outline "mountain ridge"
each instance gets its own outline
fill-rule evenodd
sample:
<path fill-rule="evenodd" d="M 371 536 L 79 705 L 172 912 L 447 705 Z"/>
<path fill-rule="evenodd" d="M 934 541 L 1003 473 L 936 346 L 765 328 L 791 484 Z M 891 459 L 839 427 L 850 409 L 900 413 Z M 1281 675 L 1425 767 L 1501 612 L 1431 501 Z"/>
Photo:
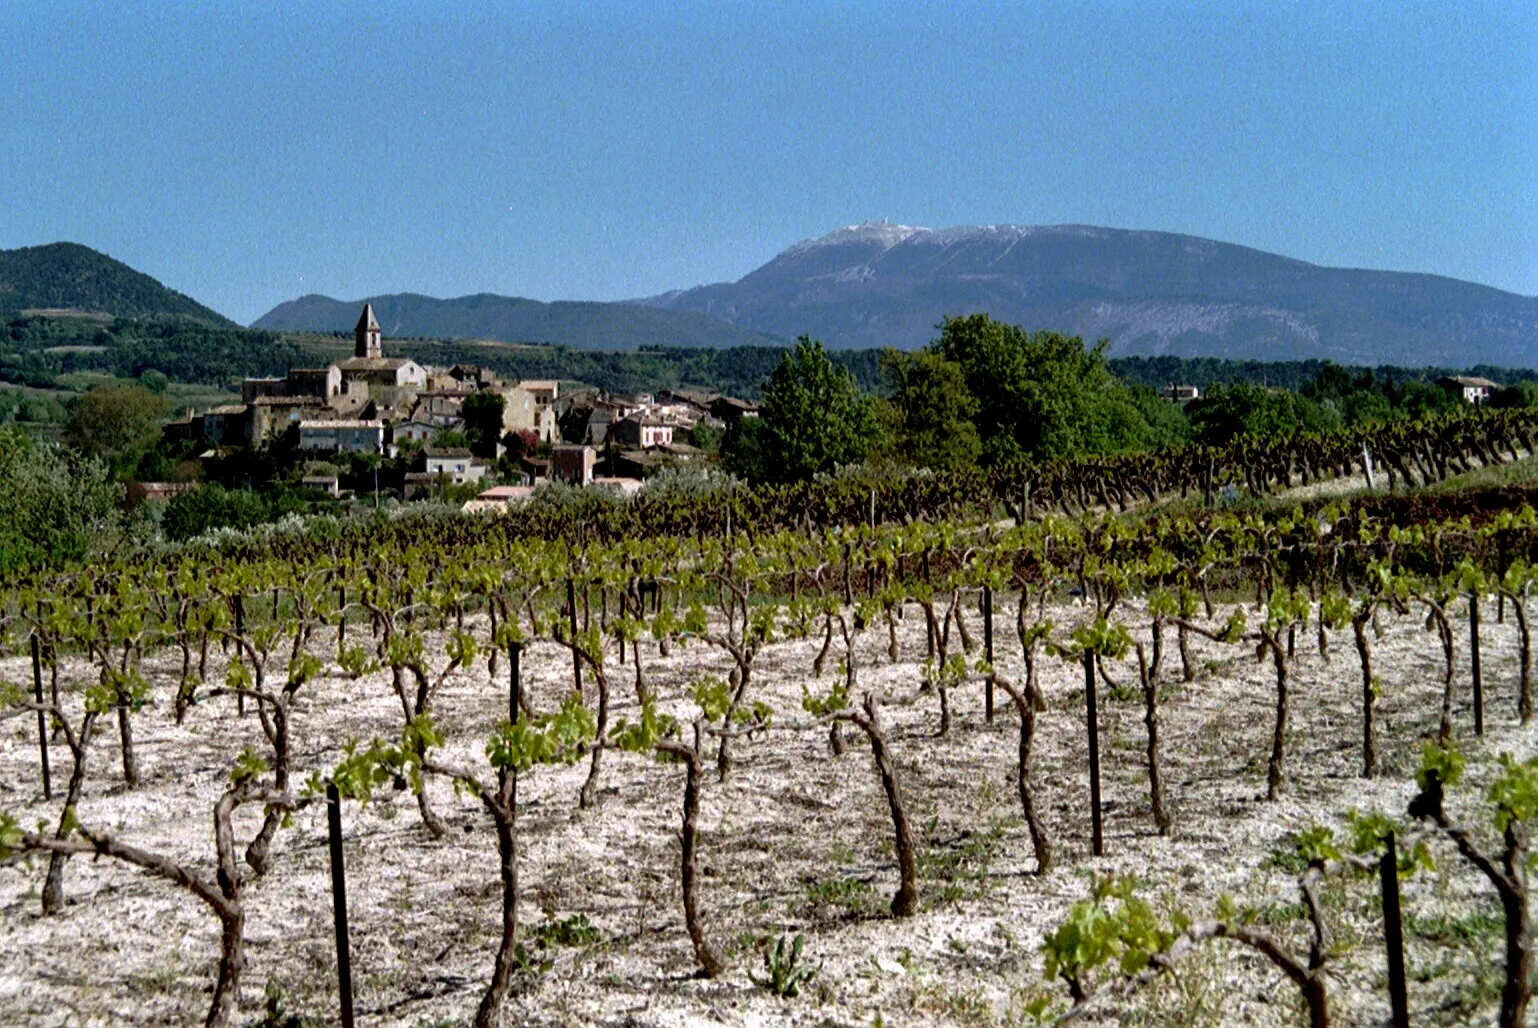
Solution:
<path fill-rule="evenodd" d="M 689 310 L 776 335 L 811 334 L 836 347 L 919 346 L 933 338 L 945 316 L 982 312 L 1023 327 L 1111 340 L 1112 355 L 1212 356 L 1233 359 L 1330 359 L 1349 364 L 1533 364 L 1538 358 L 1538 299 L 1428 273 L 1327 267 L 1245 246 L 1176 233 L 1082 225 L 1023 226 L 966 226 L 937 230 L 879 222 L 847 226 L 821 237 L 800 241 L 736 281 L 673 291 L 639 301 L 643 305 Z"/>
<path fill-rule="evenodd" d="M 488 339 L 516 343 L 548 342 L 597 349 L 634 349 L 663 346 L 727 348 L 746 345 L 783 346 L 783 340 L 688 311 L 672 311 L 629 304 L 592 301 L 541 301 L 486 292 L 442 299 L 417 293 L 382 294 L 355 300 L 340 300 L 314 293 L 281 303 L 252 323 L 251 328 L 280 331 L 351 332 L 363 304 L 371 304 L 386 338 Z M 637 319 L 636 310 L 645 310 L 649 313 Z"/>

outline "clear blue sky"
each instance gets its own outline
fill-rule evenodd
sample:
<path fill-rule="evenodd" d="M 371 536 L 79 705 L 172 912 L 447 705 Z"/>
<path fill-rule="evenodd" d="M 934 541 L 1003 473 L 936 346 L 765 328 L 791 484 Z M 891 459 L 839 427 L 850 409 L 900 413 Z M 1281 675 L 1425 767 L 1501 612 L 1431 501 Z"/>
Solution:
<path fill-rule="evenodd" d="M 308 291 L 345 299 L 401 290 L 448 296 L 487 291 L 545 299 L 619 299 L 739 277 L 798 240 L 866 219 L 925 225 L 1081 223 L 1193 233 L 1325 264 L 1432 272 L 1538 295 L 1538 3 L 1121 2 L 911 4 L 902 2 L 468 3 L 80 3 L 0 1 L 0 249 L 71 239 L 107 252 L 243 322 Z"/>

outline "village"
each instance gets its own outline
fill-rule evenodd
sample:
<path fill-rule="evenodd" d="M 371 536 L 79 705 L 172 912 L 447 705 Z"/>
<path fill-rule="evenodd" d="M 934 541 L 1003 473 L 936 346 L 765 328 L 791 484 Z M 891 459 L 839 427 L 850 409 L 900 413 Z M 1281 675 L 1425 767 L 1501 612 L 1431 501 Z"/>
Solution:
<path fill-rule="evenodd" d="M 188 413 L 164 427 L 167 445 L 191 445 L 204 460 L 288 443 L 308 461 L 300 485 L 339 498 L 345 492 L 332 462 L 357 455 L 374 466 L 386 459 L 411 464 L 402 482 L 402 499 L 464 497 L 467 511 L 496 511 L 527 498 L 546 483 L 607 487 L 628 495 L 643 488 L 647 478 L 664 467 L 714 460 L 720 439 L 744 417 L 757 417 L 757 405 L 744 399 L 687 390 L 632 394 L 583 389 L 562 394 L 560 381 L 549 379 L 505 381 L 488 369 L 464 364 L 439 368 L 384 354 L 381 329 L 371 305 L 365 304 L 354 331 L 354 356 L 319 368 L 290 368 L 284 377 L 243 379 L 240 402 Z M 156 492 L 175 493 L 178 487 L 168 483 Z"/>
<path fill-rule="evenodd" d="M 290 367 L 283 377 L 242 379 L 241 401 L 186 414 L 164 426 L 164 446 L 195 458 L 205 472 L 219 464 L 238 464 L 260 454 L 283 457 L 294 470 L 293 486 L 332 499 L 434 500 L 456 504 L 471 512 L 504 511 L 551 482 L 635 494 L 659 470 L 682 466 L 712 467 L 743 419 L 759 417 L 758 405 L 745 399 L 685 389 L 626 394 L 582 387 L 565 391 L 557 379 L 502 380 L 493 370 L 474 365 L 426 366 L 410 358 L 385 356 L 381 328 L 371 305 L 365 303 L 354 329 L 354 355 L 324 367 Z M 1500 386 L 1484 378 L 1449 376 L 1436 382 L 1443 393 L 1471 406 L 1486 403 Z M 192 482 L 132 482 L 128 503 L 169 498 L 192 487 Z M 1182 408 L 1202 396 L 1196 386 L 1171 383 L 1161 391 L 1165 400 Z"/>

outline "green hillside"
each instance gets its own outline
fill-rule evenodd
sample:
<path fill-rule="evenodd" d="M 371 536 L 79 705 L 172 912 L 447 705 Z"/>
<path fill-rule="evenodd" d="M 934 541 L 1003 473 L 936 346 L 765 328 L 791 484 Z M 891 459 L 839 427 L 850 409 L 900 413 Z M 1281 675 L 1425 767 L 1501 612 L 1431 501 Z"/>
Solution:
<path fill-rule="evenodd" d="M 56 311 L 67 310 L 104 313 L 117 318 L 184 317 L 227 328 L 238 327 L 232 321 L 150 277 L 106 255 L 79 244 L 62 242 L 39 246 L 0 251 L 0 313 L 14 316 L 23 311 L 38 310 Z"/>

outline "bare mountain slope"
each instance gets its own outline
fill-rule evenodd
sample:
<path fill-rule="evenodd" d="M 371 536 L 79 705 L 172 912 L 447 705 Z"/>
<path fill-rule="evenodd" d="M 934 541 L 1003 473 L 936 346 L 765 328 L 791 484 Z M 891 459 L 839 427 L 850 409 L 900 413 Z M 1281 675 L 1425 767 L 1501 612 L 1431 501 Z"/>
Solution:
<path fill-rule="evenodd" d="M 808 333 L 838 347 L 919 346 L 931 339 L 944 316 L 983 312 L 1011 323 L 1112 340 L 1112 355 L 1173 355 L 1278 360 L 1321 358 L 1357 364 L 1533 366 L 1538 360 L 1538 299 L 1432 275 L 1322 267 L 1248 248 L 1184 235 L 1078 226 L 994 226 L 933 230 L 877 223 L 853 226 L 795 245 L 740 280 L 665 294 L 640 303 L 675 310 L 689 310 L 783 338 Z"/>

